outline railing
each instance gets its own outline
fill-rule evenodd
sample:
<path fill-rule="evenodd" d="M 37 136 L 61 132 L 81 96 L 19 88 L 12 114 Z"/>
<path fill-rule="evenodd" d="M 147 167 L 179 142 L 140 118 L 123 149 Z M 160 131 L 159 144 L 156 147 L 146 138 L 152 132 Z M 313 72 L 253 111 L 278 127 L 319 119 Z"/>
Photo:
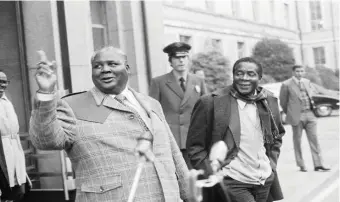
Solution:
<path fill-rule="evenodd" d="M 26 170 L 32 182 L 33 188 L 32 186 L 32 191 L 55 191 L 59 189 L 46 189 L 42 188 L 40 184 L 41 178 L 46 177 L 60 177 L 62 180 L 62 190 L 60 190 L 64 192 L 64 197 L 65 201 L 70 200 L 69 191 L 75 190 L 74 179 L 74 173 L 73 173 L 70 161 L 66 156 L 64 151 L 56 151 L 52 153 L 37 153 L 37 150 L 33 146 L 29 140 L 29 133 L 21 133 L 20 136 L 23 147 L 26 160 Z M 61 160 L 58 162 L 52 162 L 60 166 L 60 172 L 41 171 L 38 165 L 40 160 L 48 159 L 52 159 L 52 158 Z"/>

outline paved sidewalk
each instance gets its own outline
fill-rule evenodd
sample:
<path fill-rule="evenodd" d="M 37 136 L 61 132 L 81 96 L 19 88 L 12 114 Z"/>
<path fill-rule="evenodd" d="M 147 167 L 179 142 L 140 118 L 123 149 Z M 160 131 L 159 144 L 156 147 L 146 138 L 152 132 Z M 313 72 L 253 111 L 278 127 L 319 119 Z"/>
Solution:
<path fill-rule="evenodd" d="M 283 144 L 278 164 L 278 173 L 280 181 L 284 194 L 285 199 L 280 202 L 310 202 L 319 198 L 323 191 L 326 191 L 329 186 L 336 181 L 339 181 L 339 116 L 331 116 L 333 117 L 319 118 L 318 121 L 318 136 L 321 147 L 325 165 L 333 169 L 329 172 L 315 172 L 308 142 L 305 133 L 304 133 L 302 141 L 303 155 L 308 172 L 304 173 L 299 171 L 299 167 L 296 166 L 293 147 L 292 131 L 291 126 L 285 125 L 286 133 L 283 139 Z M 338 202 L 340 199 L 327 199 L 327 202 Z"/>

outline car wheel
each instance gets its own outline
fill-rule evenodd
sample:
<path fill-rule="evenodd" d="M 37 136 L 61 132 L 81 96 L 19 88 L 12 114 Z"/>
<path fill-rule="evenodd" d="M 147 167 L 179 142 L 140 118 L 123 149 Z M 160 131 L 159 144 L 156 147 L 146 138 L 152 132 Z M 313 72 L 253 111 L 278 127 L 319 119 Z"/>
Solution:
<path fill-rule="evenodd" d="M 281 112 L 280 113 L 282 124 L 286 124 L 286 115 L 283 111 Z"/>
<path fill-rule="evenodd" d="M 330 116 L 332 112 L 332 108 L 329 106 L 322 105 L 318 105 L 317 107 L 316 105 L 316 116 L 321 117 L 323 117 Z"/>

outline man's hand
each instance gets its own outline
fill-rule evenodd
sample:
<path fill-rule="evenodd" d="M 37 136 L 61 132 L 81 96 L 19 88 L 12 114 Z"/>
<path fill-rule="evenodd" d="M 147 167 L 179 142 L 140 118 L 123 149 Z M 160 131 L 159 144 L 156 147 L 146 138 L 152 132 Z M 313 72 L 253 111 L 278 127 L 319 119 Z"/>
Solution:
<path fill-rule="evenodd" d="M 54 92 L 57 79 L 57 77 L 55 71 L 56 67 L 56 63 L 55 61 L 49 62 L 44 51 L 41 50 L 37 52 L 40 56 L 40 61 L 37 66 L 37 70 L 35 75 L 36 79 L 36 81 L 39 87 L 39 91 L 43 93 L 50 93 Z"/>
<path fill-rule="evenodd" d="M 221 166 L 219 162 L 223 162 L 225 160 L 228 150 L 226 143 L 223 141 L 217 141 L 219 142 L 214 143 L 210 151 L 209 158 L 209 159 L 211 162 L 211 166 L 214 173 L 216 173 L 221 167 Z"/>
<path fill-rule="evenodd" d="M 153 162 L 155 158 L 155 157 L 152 151 L 152 142 L 148 140 L 143 139 L 139 139 L 135 150 L 137 155 L 140 157 L 144 157 L 147 161 Z"/>

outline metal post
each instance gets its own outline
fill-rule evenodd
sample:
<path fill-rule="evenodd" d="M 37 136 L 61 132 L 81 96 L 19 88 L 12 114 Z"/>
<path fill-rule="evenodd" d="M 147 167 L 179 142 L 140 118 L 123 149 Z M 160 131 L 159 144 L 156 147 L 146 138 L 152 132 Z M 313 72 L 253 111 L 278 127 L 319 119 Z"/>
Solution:
<path fill-rule="evenodd" d="M 65 162 L 66 164 L 64 152 L 63 150 L 61 151 L 60 152 L 61 167 L 62 175 L 63 187 L 65 199 L 67 201 L 69 200 L 69 196 L 67 184 L 67 174 L 66 167 Z"/>

